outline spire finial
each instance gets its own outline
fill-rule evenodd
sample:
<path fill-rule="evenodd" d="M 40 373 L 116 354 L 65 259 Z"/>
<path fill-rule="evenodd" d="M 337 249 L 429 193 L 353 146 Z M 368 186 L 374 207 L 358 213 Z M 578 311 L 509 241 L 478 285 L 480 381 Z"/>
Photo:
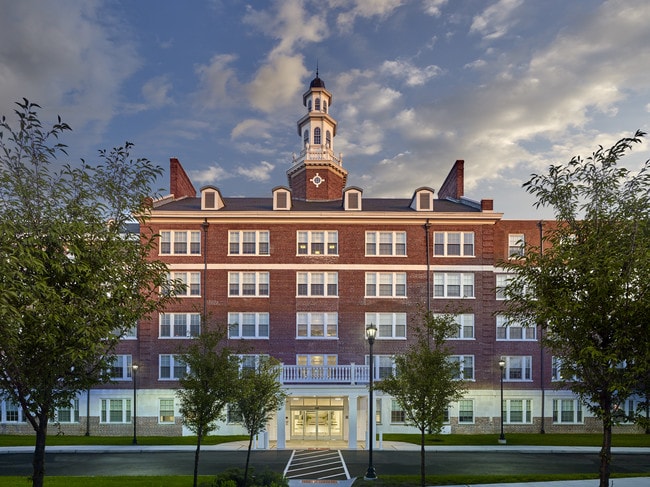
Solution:
<path fill-rule="evenodd" d="M 319 76 L 319 71 L 318 60 L 317 58 L 316 69 L 316 78 L 320 77 Z"/>

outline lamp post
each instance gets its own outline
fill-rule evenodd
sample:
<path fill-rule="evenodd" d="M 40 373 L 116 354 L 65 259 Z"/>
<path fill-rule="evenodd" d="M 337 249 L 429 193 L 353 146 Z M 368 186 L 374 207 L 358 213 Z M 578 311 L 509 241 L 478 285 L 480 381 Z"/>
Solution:
<path fill-rule="evenodd" d="M 369 462 L 367 471 L 364 477 L 364 480 L 375 480 L 377 477 L 373 464 L 372 453 L 373 455 L 374 433 L 373 428 L 374 418 L 373 405 L 374 407 L 373 388 L 374 371 L 373 350 L 373 346 L 378 328 L 372 323 L 366 328 L 366 337 L 369 344 L 369 405 L 368 409 L 369 413 L 369 428 L 368 442 L 369 448 Z"/>
<path fill-rule="evenodd" d="M 503 391 L 503 381 L 505 365 L 506 364 L 502 357 L 498 362 L 500 370 L 500 407 L 501 411 L 500 418 L 501 428 L 499 440 L 500 445 L 506 443 L 504 432 L 504 414 Z"/>
<path fill-rule="evenodd" d="M 133 438 L 132 442 L 134 445 L 137 444 L 137 392 L 136 387 L 137 389 L 137 382 L 136 384 L 138 365 L 136 364 L 132 364 L 133 393 Z"/>

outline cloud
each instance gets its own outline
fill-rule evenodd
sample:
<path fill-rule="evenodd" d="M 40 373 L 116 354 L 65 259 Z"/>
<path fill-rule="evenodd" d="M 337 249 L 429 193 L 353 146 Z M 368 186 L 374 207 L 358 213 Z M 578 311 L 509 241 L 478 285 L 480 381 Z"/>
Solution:
<path fill-rule="evenodd" d="M 426 14 L 436 17 L 439 17 L 442 13 L 441 9 L 448 3 L 448 0 L 423 0 L 423 7 Z"/>
<path fill-rule="evenodd" d="M 395 10 L 404 4 L 404 0 L 375 0 L 371 1 L 363 0 L 329 0 L 329 8 L 346 9 L 337 15 L 336 23 L 340 30 L 344 32 L 351 32 L 357 17 L 366 18 L 364 19 L 373 18 L 380 20 L 387 18 Z"/>
<path fill-rule="evenodd" d="M 193 182 L 201 186 L 212 184 L 217 185 L 218 180 L 228 179 L 234 176 L 218 164 L 215 164 L 204 170 L 189 170 L 188 175 Z"/>
<path fill-rule="evenodd" d="M 408 86 L 415 86 L 422 85 L 431 79 L 439 75 L 443 70 L 437 66 L 431 65 L 420 67 L 416 66 L 408 61 L 397 60 L 393 61 L 384 61 L 379 72 L 403 79 Z"/>
<path fill-rule="evenodd" d="M 234 94 L 238 91 L 239 85 L 235 70 L 230 66 L 238 57 L 231 54 L 216 54 L 211 59 L 209 63 L 204 65 L 196 65 L 195 71 L 199 79 L 199 89 L 196 95 L 196 103 L 201 107 L 213 109 L 221 105 L 228 105 L 233 102 Z"/>
<path fill-rule="evenodd" d="M 154 77 L 145 83 L 142 88 L 142 94 L 148 105 L 155 108 L 159 108 L 168 105 L 173 104 L 173 101 L 168 94 L 172 87 L 172 85 L 168 77 L 163 75 L 163 76 Z"/>
<path fill-rule="evenodd" d="M 239 175 L 243 176 L 250 180 L 260 182 L 266 181 L 270 179 L 270 174 L 276 166 L 266 161 L 261 161 L 259 165 L 246 168 L 239 167 L 236 171 Z"/>
<path fill-rule="evenodd" d="M 269 132 L 270 124 L 265 121 L 257 119 L 246 119 L 235 126 L 231 132 L 231 139 L 236 139 L 242 137 L 249 137 L 257 139 L 263 138 L 266 139 L 271 138 L 271 134 Z"/>
<path fill-rule="evenodd" d="M 480 14 L 474 17 L 472 24 L 470 28 L 470 32 L 475 32 L 483 36 L 484 39 L 489 40 L 498 38 L 504 36 L 515 21 L 513 13 L 523 2 L 523 0 L 498 0 L 497 2 L 489 6 Z"/>
<path fill-rule="evenodd" d="M 249 100 L 253 108 L 269 113 L 280 107 L 294 104 L 299 95 L 305 88 L 302 80 L 308 73 L 303 64 L 303 59 L 301 55 L 289 56 L 277 55 L 272 58 L 258 70 L 252 82 L 246 86 Z"/>

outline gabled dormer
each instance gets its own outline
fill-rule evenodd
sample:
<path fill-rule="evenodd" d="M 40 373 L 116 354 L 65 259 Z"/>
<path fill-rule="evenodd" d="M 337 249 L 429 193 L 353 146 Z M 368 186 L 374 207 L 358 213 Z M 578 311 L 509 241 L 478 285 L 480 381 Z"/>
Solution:
<path fill-rule="evenodd" d="M 213 186 L 209 185 L 201 188 L 200 192 L 201 194 L 201 210 L 218 210 L 224 207 L 225 205 L 219 189 Z"/>
<path fill-rule="evenodd" d="M 273 210 L 290 210 L 292 206 L 291 192 L 288 188 L 281 186 L 273 188 Z"/>
<path fill-rule="evenodd" d="M 434 190 L 430 188 L 426 187 L 422 187 L 415 190 L 414 194 L 411 201 L 410 208 L 416 211 L 433 211 Z"/>
<path fill-rule="evenodd" d="M 362 195 L 363 191 L 357 187 L 349 187 L 344 190 L 343 202 L 344 210 L 349 211 L 362 211 Z"/>

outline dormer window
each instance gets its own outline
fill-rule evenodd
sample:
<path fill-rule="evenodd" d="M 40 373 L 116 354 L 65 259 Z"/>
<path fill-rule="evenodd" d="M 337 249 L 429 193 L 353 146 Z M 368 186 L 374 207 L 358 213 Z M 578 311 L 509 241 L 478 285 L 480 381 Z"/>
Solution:
<path fill-rule="evenodd" d="M 273 189 L 273 210 L 291 210 L 291 192 L 287 188 L 283 187 Z"/>
<path fill-rule="evenodd" d="M 410 207 L 416 211 L 433 211 L 433 203 L 434 191 L 430 188 L 424 187 L 416 190 L 412 199 Z"/>
<path fill-rule="evenodd" d="M 346 190 L 344 194 L 344 210 L 360 211 L 362 208 L 362 192 L 360 188 L 353 187 Z"/>
<path fill-rule="evenodd" d="M 225 204 L 218 189 L 213 186 L 207 186 L 201 189 L 201 210 L 218 210 L 224 207 Z"/>
<path fill-rule="evenodd" d="M 321 129 L 318 127 L 317 126 L 314 130 L 314 144 L 316 145 L 320 145 L 321 143 Z"/>

